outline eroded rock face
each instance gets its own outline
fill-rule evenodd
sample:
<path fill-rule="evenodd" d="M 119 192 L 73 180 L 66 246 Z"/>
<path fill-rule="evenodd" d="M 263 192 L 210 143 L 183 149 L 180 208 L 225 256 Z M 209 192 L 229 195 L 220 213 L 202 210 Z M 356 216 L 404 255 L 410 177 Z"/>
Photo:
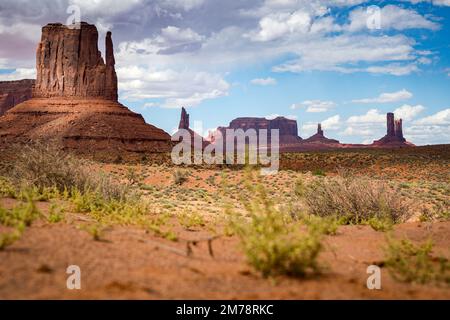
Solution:
<path fill-rule="evenodd" d="M 32 88 L 36 80 L 28 79 L 23 80 L 13 81 L 0 81 L 0 116 L 10 109 L 16 105 L 29 99 L 31 99 L 32 93 Z"/>
<path fill-rule="evenodd" d="M 79 28 L 71 28 L 58 23 L 49 24 L 43 27 L 41 41 L 38 46 L 36 60 L 37 78 L 33 96 L 37 98 L 62 97 L 77 97 L 102 98 L 117 101 L 117 80 L 111 33 L 107 34 L 105 43 L 106 51 L 106 64 L 104 61 L 98 48 L 98 33 L 95 26 L 82 22 Z"/>

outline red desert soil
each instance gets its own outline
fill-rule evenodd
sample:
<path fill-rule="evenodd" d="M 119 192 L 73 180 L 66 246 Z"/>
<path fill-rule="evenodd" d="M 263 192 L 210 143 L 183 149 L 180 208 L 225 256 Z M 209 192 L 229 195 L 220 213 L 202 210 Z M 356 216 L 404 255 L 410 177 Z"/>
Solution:
<path fill-rule="evenodd" d="M 325 250 L 320 258 L 326 267 L 322 275 L 306 279 L 295 279 L 284 277 L 273 279 L 264 279 L 247 265 L 235 237 L 222 237 L 213 242 L 214 257 L 210 257 L 205 241 L 194 247 L 192 256 L 185 256 L 187 240 L 208 237 L 207 231 L 187 231 L 178 227 L 179 241 L 173 242 L 151 235 L 140 229 L 126 227 L 115 227 L 106 233 L 103 241 L 94 241 L 86 231 L 80 230 L 78 226 L 86 222 L 84 215 L 71 215 L 65 222 L 50 224 L 40 220 L 27 230 L 21 239 L 0 253 L 0 299 L 102 299 L 106 298 L 123 299 L 288 299 L 450 299 L 450 289 L 446 286 L 406 284 L 393 280 L 386 269 L 382 268 L 382 290 L 367 290 L 366 285 L 366 268 L 370 265 L 383 260 L 384 233 L 375 231 L 367 226 L 348 226 L 340 227 L 337 235 L 327 237 Z M 413 241 L 423 241 L 431 236 L 435 244 L 434 253 L 450 258 L 450 221 L 433 223 L 407 223 L 395 227 L 395 236 L 400 237 L 406 236 Z M 78 265 L 81 269 L 81 290 L 67 290 L 66 285 L 66 268 L 70 265 Z M 15 201 L 2 198 L 1 203 L 4 207 L 10 207 Z M 44 212 L 49 204 L 39 203 L 39 208 Z"/>

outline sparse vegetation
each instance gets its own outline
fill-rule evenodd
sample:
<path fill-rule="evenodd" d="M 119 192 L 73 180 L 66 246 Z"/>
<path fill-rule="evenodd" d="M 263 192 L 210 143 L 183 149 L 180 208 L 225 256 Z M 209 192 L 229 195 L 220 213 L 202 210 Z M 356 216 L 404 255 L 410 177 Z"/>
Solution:
<path fill-rule="evenodd" d="M 36 142 L 29 145 L 14 147 L 16 156 L 13 163 L 7 165 L 1 174 L 9 180 L 3 181 L 0 184 L 2 193 L 7 193 L 10 195 L 20 196 L 21 190 L 31 190 L 35 196 L 38 195 L 44 200 L 57 196 L 58 192 L 62 193 L 74 190 L 85 192 L 95 191 L 107 199 L 123 199 L 129 192 L 128 188 L 117 183 L 114 183 L 111 177 L 104 174 L 95 174 L 86 162 L 72 155 L 61 150 L 56 143 L 48 143 Z"/>
<path fill-rule="evenodd" d="M 2 225 L 14 229 L 11 231 L 0 234 L 0 250 L 4 250 L 4 249 L 12 244 L 20 238 L 27 227 L 31 226 L 32 222 L 40 216 L 40 214 L 35 205 L 34 201 L 29 196 L 26 202 L 18 205 L 11 209 L 6 209 L 0 206 L 0 225 Z"/>
<path fill-rule="evenodd" d="M 189 172 L 184 170 L 178 169 L 176 169 L 173 173 L 173 180 L 176 185 L 181 185 L 188 180 L 189 174 Z"/>
<path fill-rule="evenodd" d="M 289 215 L 275 208 L 274 204 L 261 184 L 253 184 L 248 179 L 247 188 L 251 197 L 241 199 L 246 209 L 249 219 L 230 211 L 232 229 L 239 238 L 243 249 L 249 263 L 265 277 L 280 275 L 285 275 L 299 277 L 305 276 L 309 273 L 316 273 L 320 270 L 317 258 L 322 248 L 320 229 L 302 225 L 291 219 Z"/>
<path fill-rule="evenodd" d="M 406 239 L 396 240 L 388 238 L 388 245 L 386 249 L 386 259 L 385 264 L 394 278 L 403 282 L 412 282 L 424 284 L 431 282 L 437 283 L 442 282 L 450 284 L 450 262 L 444 257 L 432 257 L 433 244 L 431 240 L 425 242 L 417 245 Z"/>
<path fill-rule="evenodd" d="M 375 226 L 374 219 L 379 221 L 396 223 L 403 222 L 409 219 L 412 213 L 408 202 L 400 197 L 383 182 L 362 178 L 337 176 L 332 178 L 320 179 L 315 180 L 311 183 L 306 185 L 300 180 L 296 184 L 295 192 L 299 198 L 307 204 L 309 212 L 315 215 L 322 217 L 335 216 L 346 221 L 348 223 L 355 224 L 368 223 Z"/>

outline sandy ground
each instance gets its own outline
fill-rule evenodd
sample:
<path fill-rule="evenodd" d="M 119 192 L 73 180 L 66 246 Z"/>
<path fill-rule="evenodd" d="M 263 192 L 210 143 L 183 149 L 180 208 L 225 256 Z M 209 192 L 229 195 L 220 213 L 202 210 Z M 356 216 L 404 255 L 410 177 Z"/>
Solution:
<path fill-rule="evenodd" d="M 235 237 L 223 237 L 213 241 L 213 258 L 209 254 L 206 242 L 199 242 L 193 249 L 193 255 L 186 256 L 186 240 L 201 239 L 208 236 L 207 231 L 188 231 L 178 227 L 179 241 L 174 242 L 153 236 L 140 229 L 127 227 L 114 227 L 105 234 L 102 241 L 94 241 L 90 235 L 78 227 L 86 220 L 82 215 L 74 214 L 67 219 L 70 223 L 64 222 L 53 224 L 40 220 L 27 230 L 21 239 L 0 253 L 0 299 L 224 299 L 446 299 L 450 299 L 450 288 L 445 286 L 408 284 L 393 280 L 386 269 L 382 267 L 382 290 L 369 290 L 366 286 L 367 275 L 366 270 L 369 265 L 382 261 L 386 234 L 372 230 L 369 226 L 341 226 L 337 235 L 326 237 L 326 250 L 320 255 L 320 260 L 326 267 L 321 275 L 305 279 L 295 279 L 284 277 L 266 280 L 248 266 Z M 407 236 L 413 241 L 423 241 L 431 236 L 435 244 L 434 253 L 450 258 L 450 222 L 409 223 L 396 226 L 394 234 L 399 237 Z M 69 290 L 66 286 L 66 268 L 70 265 L 78 265 L 81 269 L 81 290 Z M 12 205 L 10 200 L 2 199 L 2 206 Z M 40 203 L 39 207 L 44 211 L 47 204 Z"/>

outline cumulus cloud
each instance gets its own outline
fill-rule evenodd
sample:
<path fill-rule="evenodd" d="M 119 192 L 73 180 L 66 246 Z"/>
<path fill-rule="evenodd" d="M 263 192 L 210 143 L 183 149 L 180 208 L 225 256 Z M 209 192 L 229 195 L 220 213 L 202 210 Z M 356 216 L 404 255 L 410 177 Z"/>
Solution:
<path fill-rule="evenodd" d="M 322 121 L 320 121 L 322 129 L 327 130 L 336 130 L 340 129 L 341 125 L 340 117 L 339 115 L 335 115 L 333 116 L 328 118 Z M 302 125 L 302 133 L 308 135 L 312 134 L 316 132 L 318 123 L 316 122 L 306 122 L 306 123 Z"/>
<path fill-rule="evenodd" d="M 307 100 L 300 103 L 291 105 L 291 109 L 293 109 L 306 108 L 306 112 L 315 113 L 326 112 L 335 107 L 337 105 L 332 101 L 311 100 Z"/>
<path fill-rule="evenodd" d="M 404 89 L 401 90 L 396 92 L 388 93 L 381 93 L 378 97 L 374 98 L 369 98 L 352 100 L 353 103 L 361 103 L 365 104 L 376 103 L 387 103 L 396 102 L 404 100 L 407 100 L 413 97 L 412 93 Z"/>
<path fill-rule="evenodd" d="M 259 30 L 255 32 L 246 34 L 243 36 L 249 37 L 251 40 L 264 42 L 277 39 L 287 34 L 298 33 L 305 33 L 309 30 L 311 23 L 311 18 L 307 12 L 301 11 L 296 11 L 292 13 L 286 13 L 272 14 L 261 19 L 259 23 Z"/>
<path fill-rule="evenodd" d="M 406 104 L 394 110 L 394 113 L 397 118 L 400 118 L 406 121 L 412 120 L 414 118 L 419 114 L 426 108 L 421 105 L 412 106 Z"/>
<path fill-rule="evenodd" d="M 450 108 L 446 109 L 438 112 L 437 113 L 415 121 L 414 124 L 417 125 L 429 125 L 442 126 L 446 126 L 450 125 Z"/>
<path fill-rule="evenodd" d="M 380 26 L 382 30 L 386 30 L 393 29 L 397 30 L 414 29 L 425 29 L 436 30 L 440 27 L 438 24 L 428 19 L 411 9 L 407 9 L 394 5 L 386 5 L 380 9 Z M 366 7 L 360 7 L 353 10 L 349 15 L 350 23 L 344 28 L 351 32 L 355 32 L 363 30 L 367 30 L 367 21 L 369 14 Z"/>
<path fill-rule="evenodd" d="M 352 116 L 347 119 L 347 123 L 352 124 L 365 124 L 370 123 L 368 124 L 378 123 L 382 123 L 386 121 L 386 115 L 384 114 L 380 114 L 378 110 L 376 109 L 369 109 L 366 114 L 358 116 Z"/>
<path fill-rule="evenodd" d="M 255 85 L 265 86 L 272 85 L 276 85 L 277 83 L 276 79 L 269 77 L 267 78 L 258 78 L 251 80 L 251 83 Z"/>
<path fill-rule="evenodd" d="M 319 41 L 305 42 L 294 51 L 298 53 L 299 58 L 286 62 L 274 67 L 273 70 L 277 72 L 292 72 L 296 73 L 313 70 L 326 71 L 334 71 L 346 73 L 357 72 L 384 73 L 396 75 L 404 75 L 418 70 L 417 66 L 411 63 L 415 58 L 413 46 L 414 42 L 404 35 L 388 36 L 379 37 L 373 36 L 362 35 L 355 36 L 343 34 L 335 37 L 323 38 Z M 381 62 L 389 62 L 394 61 L 397 62 L 381 65 L 369 65 Z M 398 62 L 403 61 L 408 62 L 407 66 Z M 368 64 L 368 67 L 361 66 L 361 64 Z"/>
<path fill-rule="evenodd" d="M 121 67 L 117 69 L 119 80 L 119 88 L 123 98 L 132 100 L 155 99 L 163 99 L 162 107 L 171 108 L 177 108 L 183 106 L 196 106 L 205 100 L 212 99 L 227 95 L 230 85 L 223 79 L 221 75 L 202 72 L 197 72 L 185 71 L 181 72 L 169 69 L 163 70 L 150 69 L 145 67 L 129 66 L 131 67 Z"/>
<path fill-rule="evenodd" d="M 405 127 L 404 130 L 405 137 L 413 141 L 418 144 L 433 144 L 444 143 L 448 144 L 450 141 L 450 108 L 447 108 L 429 116 L 413 121 L 411 126 Z"/>

